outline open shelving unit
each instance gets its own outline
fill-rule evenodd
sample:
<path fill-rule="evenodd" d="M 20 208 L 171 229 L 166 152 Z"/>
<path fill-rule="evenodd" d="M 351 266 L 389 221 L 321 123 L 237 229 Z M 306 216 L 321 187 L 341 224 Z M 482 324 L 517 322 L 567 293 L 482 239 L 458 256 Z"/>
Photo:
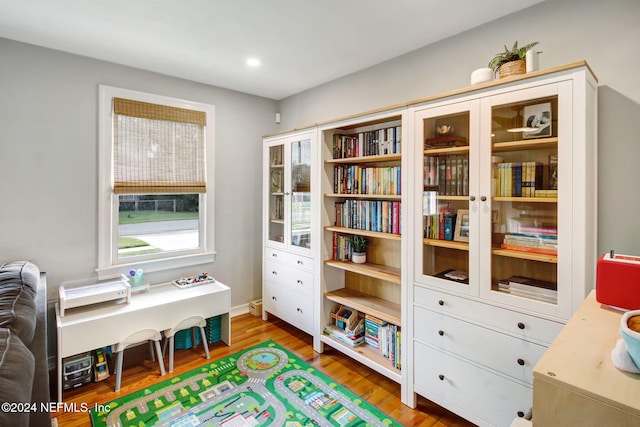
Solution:
<path fill-rule="evenodd" d="M 322 127 L 319 136 L 321 142 L 323 170 L 322 184 L 323 202 L 322 210 L 323 248 L 321 328 L 331 322 L 331 312 L 335 305 L 345 306 L 357 311 L 362 316 L 370 316 L 397 327 L 401 332 L 401 225 L 402 195 L 401 186 L 402 112 L 388 112 Z M 381 350 L 366 342 L 352 347 L 321 331 L 321 341 L 397 382 L 401 382 L 399 343 L 395 361 L 381 354 Z M 355 235 L 367 238 L 367 262 L 355 264 L 349 259 L 348 243 L 344 252 L 340 252 L 344 258 L 336 259 L 335 234 L 347 241 Z M 338 212 L 338 204 L 350 209 L 346 215 Z"/>

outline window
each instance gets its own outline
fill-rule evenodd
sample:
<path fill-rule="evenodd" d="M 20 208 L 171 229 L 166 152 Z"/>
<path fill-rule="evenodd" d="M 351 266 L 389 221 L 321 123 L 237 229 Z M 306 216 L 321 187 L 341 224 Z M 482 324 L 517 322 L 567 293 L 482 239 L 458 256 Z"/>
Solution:
<path fill-rule="evenodd" d="M 130 267 L 143 268 L 148 272 L 212 262 L 214 258 L 213 175 L 214 106 L 107 86 L 100 86 L 99 130 L 100 134 L 99 265 L 97 270 L 100 277 L 107 277 L 124 272 Z"/>

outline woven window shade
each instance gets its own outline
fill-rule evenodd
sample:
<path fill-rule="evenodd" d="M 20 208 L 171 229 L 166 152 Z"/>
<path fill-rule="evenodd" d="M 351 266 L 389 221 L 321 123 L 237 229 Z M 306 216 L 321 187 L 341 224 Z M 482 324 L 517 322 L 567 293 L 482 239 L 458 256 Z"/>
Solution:
<path fill-rule="evenodd" d="M 206 193 L 204 128 L 206 121 L 206 114 L 202 112 L 118 98 L 114 98 L 114 193 L 119 194 L 188 193 Z"/>

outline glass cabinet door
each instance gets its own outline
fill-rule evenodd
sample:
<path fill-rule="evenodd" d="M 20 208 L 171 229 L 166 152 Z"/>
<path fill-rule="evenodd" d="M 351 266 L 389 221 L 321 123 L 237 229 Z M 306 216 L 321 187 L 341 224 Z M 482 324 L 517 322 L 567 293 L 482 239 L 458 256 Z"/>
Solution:
<path fill-rule="evenodd" d="M 524 301 L 556 305 L 558 301 L 558 246 L 559 242 L 558 201 L 558 192 L 563 183 L 559 181 L 558 164 L 562 161 L 558 135 L 559 123 L 558 97 L 557 92 L 549 95 L 540 92 L 528 93 L 534 96 L 508 102 L 501 99 L 491 105 L 491 186 L 490 190 L 491 196 L 491 291 L 512 296 Z"/>
<path fill-rule="evenodd" d="M 463 104 L 425 110 L 416 117 L 417 141 L 421 141 L 418 167 L 422 168 L 421 181 L 416 185 L 422 196 L 422 224 L 416 224 L 416 229 L 421 231 L 416 249 L 416 265 L 420 267 L 416 274 L 416 280 L 468 293 L 470 280 L 475 269 L 470 261 L 470 240 L 476 231 L 477 219 L 470 200 L 476 192 L 477 180 L 472 179 L 476 167 L 472 163 L 470 147 L 474 144 L 471 139 L 474 134 L 472 130 L 477 122 L 476 114 L 472 114 L 469 102 Z M 433 277 L 440 279 L 434 281 Z"/>
<path fill-rule="evenodd" d="M 290 173 L 289 182 L 291 183 L 290 200 L 290 219 L 291 233 L 289 242 L 291 246 L 305 248 L 311 248 L 311 176 L 310 172 L 311 166 L 311 140 L 303 140 L 301 141 L 295 141 L 290 143 Z"/>
<path fill-rule="evenodd" d="M 285 226 L 285 213 L 284 194 L 285 196 L 284 185 L 285 181 L 284 170 L 284 145 L 274 145 L 269 148 L 269 197 L 268 201 L 269 205 L 268 236 L 269 241 L 281 243 L 284 244 Z"/>

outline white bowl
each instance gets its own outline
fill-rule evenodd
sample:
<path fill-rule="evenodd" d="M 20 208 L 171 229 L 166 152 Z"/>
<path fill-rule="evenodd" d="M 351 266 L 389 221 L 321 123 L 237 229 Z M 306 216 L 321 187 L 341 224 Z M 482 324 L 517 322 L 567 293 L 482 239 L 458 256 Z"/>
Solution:
<path fill-rule="evenodd" d="M 471 75 L 471 85 L 474 85 L 486 82 L 494 81 L 494 74 L 492 68 L 480 68 L 473 71 Z"/>

